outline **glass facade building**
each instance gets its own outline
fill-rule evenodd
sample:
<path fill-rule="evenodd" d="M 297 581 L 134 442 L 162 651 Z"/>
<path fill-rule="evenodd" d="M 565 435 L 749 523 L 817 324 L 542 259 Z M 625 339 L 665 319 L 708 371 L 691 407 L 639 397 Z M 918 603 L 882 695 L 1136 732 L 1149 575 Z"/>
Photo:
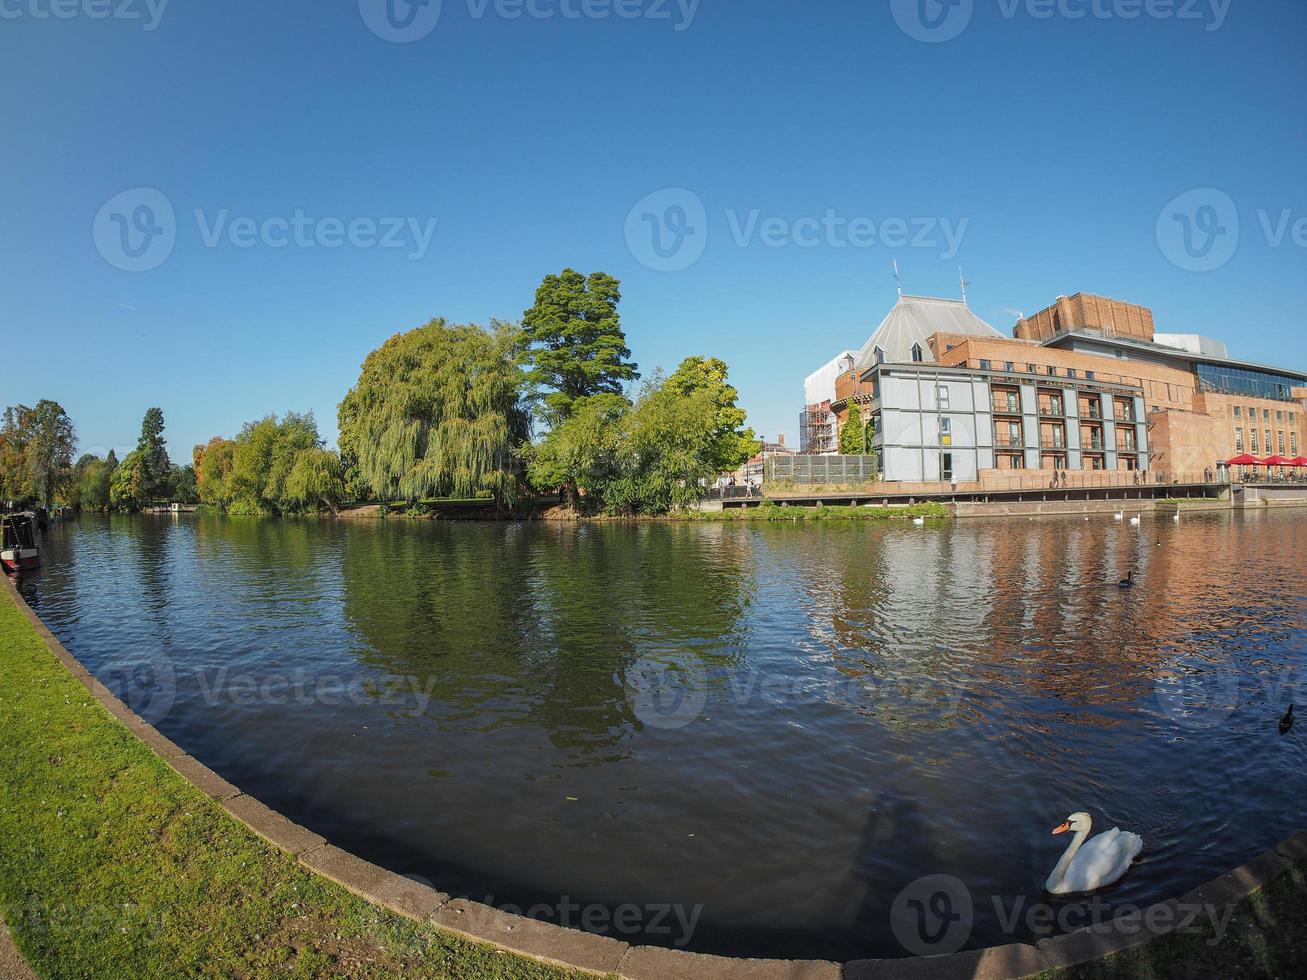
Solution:
<path fill-rule="evenodd" d="M 1226 394 L 1242 394 L 1262 398 L 1292 401 L 1291 388 L 1305 385 L 1303 379 L 1257 370 L 1216 364 L 1198 363 L 1196 367 L 1200 390 Z"/>

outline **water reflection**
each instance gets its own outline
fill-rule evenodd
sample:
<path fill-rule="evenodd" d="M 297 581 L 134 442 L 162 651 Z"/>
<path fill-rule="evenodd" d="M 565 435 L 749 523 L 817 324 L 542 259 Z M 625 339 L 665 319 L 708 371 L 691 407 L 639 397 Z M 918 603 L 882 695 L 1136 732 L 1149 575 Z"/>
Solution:
<path fill-rule="evenodd" d="M 175 669 L 175 697 L 159 727 L 231 780 L 345 846 L 474 899 L 519 904 L 577 902 L 704 905 L 691 946 L 704 951 L 835 958 L 903 954 L 888 920 L 896 895 L 923 874 L 950 873 L 966 883 L 976 910 L 970 946 L 1033 938 L 1004 928 L 992 902 L 1034 899 L 1061 849 L 1047 829 L 1077 808 L 1142 834 L 1144 859 L 1110 895 L 1115 903 L 1172 897 L 1267 847 L 1303 823 L 1298 788 L 1307 769 L 1297 731 L 1280 740 L 1275 723 L 1302 684 L 1307 514 L 1208 514 L 1134 527 L 1105 520 L 962 522 L 942 527 L 366 523 L 88 516 L 52 535 L 46 569 L 22 586 L 58 635 L 98 673 L 128 649 L 163 653 Z M 671 708 L 643 698 L 650 673 L 689 686 Z M 670 944 L 677 938 L 645 932 L 636 940 Z M 1125 592 L 1115 584 L 1130 571 L 1140 585 Z"/>

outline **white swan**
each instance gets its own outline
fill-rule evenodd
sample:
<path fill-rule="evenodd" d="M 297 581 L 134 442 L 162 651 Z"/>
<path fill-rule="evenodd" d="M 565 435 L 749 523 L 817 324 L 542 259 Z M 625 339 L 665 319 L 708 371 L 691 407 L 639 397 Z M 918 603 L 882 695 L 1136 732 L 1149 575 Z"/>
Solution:
<path fill-rule="evenodd" d="M 1062 894 L 1088 892 L 1110 885 L 1122 877 L 1143 847 L 1142 839 L 1136 834 L 1122 831 L 1116 827 L 1097 836 L 1085 843 L 1092 826 L 1091 816 L 1084 812 L 1070 814 L 1067 821 L 1052 831 L 1054 835 L 1073 830 L 1074 838 L 1046 881 L 1045 888 L 1050 894 Z"/>
<path fill-rule="evenodd" d="M 920 527 L 924 526 L 926 520 L 922 517 L 915 517 L 912 522 L 915 526 Z"/>
<path fill-rule="evenodd" d="M 1118 521 L 1122 521 L 1124 517 L 1124 512 L 1118 512 L 1113 515 L 1114 516 L 1114 520 Z"/>
<path fill-rule="evenodd" d="M 1132 516 L 1129 523 L 1133 526 L 1139 526 L 1141 522 L 1139 516 Z"/>
<path fill-rule="evenodd" d="M 1179 523 L 1181 518 L 1178 512 L 1173 516 L 1173 523 Z"/>

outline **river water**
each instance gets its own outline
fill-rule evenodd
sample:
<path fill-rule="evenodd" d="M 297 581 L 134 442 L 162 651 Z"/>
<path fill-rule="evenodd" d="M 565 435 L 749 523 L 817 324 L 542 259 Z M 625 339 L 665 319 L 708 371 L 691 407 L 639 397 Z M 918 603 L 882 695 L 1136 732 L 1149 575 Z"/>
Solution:
<path fill-rule="evenodd" d="M 329 522 L 184 516 L 85 516 L 50 533 L 43 570 L 22 580 L 22 591 L 71 652 L 171 738 L 241 788 L 342 846 L 452 893 L 642 942 L 738 955 L 843 959 L 935 952 L 1037 938 L 1029 912 L 1068 838 L 1048 833 L 1074 810 L 1142 835 L 1140 862 L 1101 898 L 1112 908 L 1175 897 L 1307 826 L 1307 723 L 1281 738 L 1276 723 L 1290 702 L 1307 699 L 1307 512 L 1146 516 L 1139 527 L 1105 518 L 800 525 Z M 961 925 L 924 950 L 902 928 L 926 877 L 943 874 Z"/>

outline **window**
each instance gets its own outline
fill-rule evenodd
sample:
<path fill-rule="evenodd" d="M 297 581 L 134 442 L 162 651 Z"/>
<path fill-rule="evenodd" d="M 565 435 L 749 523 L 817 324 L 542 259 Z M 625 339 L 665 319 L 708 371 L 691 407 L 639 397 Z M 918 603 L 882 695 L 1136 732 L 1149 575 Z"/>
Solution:
<path fill-rule="evenodd" d="M 949 390 L 947 386 L 940 384 L 937 388 L 937 400 L 939 408 L 949 408 Z"/>
<path fill-rule="evenodd" d="M 1288 415 L 1288 421 L 1290 425 L 1294 425 L 1296 420 L 1295 413 L 1291 411 Z"/>
<path fill-rule="evenodd" d="M 1282 422 L 1284 413 L 1281 411 L 1276 411 L 1276 422 Z"/>
<path fill-rule="evenodd" d="M 1285 451 L 1285 440 L 1283 431 L 1279 431 L 1277 434 L 1277 441 L 1278 445 L 1277 452 L 1281 455 L 1283 455 Z"/>
<path fill-rule="evenodd" d="M 1233 415 L 1236 419 L 1241 417 L 1241 410 L 1240 406 L 1236 405 L 1233 408 Z"/>
<path fill-rule="evenodd" d="M 1253 454 L 1258 453 L 1258 434 L 1256 428 L 1249 429 L 1250 437 L 1250 449 Z"/>
<path fill-rule="evenodd" d="M 1067 377 L 1071 379 L 1077 378 L 1077 373 L 1076 369 L 1067 369 Z"/>
<path fill-rule="evenodd" d="M 1015 370 L 1013 362 L 1007 361 L 1009 362 L 1005 362 L 1005 371 L 1011 373 Z"/>
<path fill-rule="evenodd" d="M 1271 430 L 1267 429 L 1265 432 L 1265 449 L 1269 452 L 1272 446 Z"/>
<path fill-rule="evenodd" d="M 874 350 L 874 359 L 877 364 L 885 363 L 885 351 L 878 346 Z"/>
<path fill-rule="evenodd" d="M 1091 381 L 1095 379 L 1095 372 L 1091 370 L 1086 370 L 1085 375 L 1086 379 Z"/>
<path fill-rule="evenodd" d="M 1257 411 L 1255 407 L 1250 406 L 1248 410 L 1248 418 L 1251 420 L 1255 420 L 1257 416 Z"/>
<path fill-rule="evenodd" d="M 942 479 L 946 481 L 951 481 L 953 477 L 953 454 L 945 452 L 942 456 L 942 463 L 941 465 Z"/>
<path fill-rule="evenodd" d="M 1290 451 L 1296 459 L 1298 453 L 1297 434 L 1292 432 L 1290 434 Z"/>
<path fill-rule="evenodd" d="M 939 420 L 940 444 L 947 446 L 952 444 L 951 431 L 951 419 L 947 417 L 941 417 Z"/>
<path fill-rule="evenodd" d="M 1028 372 L 1032 374 L 1037 373 L 1037 369 L 1036 365 L 1032 363 L 1027 363 Z"/>
<path fill-rule="evenodd" d="M 919 344 L 914 344 L 911 351 L 912 362 L 922 362 L 924 359 L 923 350 Z"/>
<path fill-rule="evenodd" d="M 991 362 L 986 359 L 981 359 L 979 363 L 980 363 L 980 369 L 986 371 L 991 370 Z"/>
<path fill-rule="evenodd" d="M 1049 365 L 1047 368 L 1047 374 L 1050 376 L 1056 376 L 1056 370 L 1055 366 Z"/>
<path fill-rule="evenodd" d="M 1270 409 L 1263 409 L 1263 419 L 1269 421 L 1270 417 Z"/>
<path fill-rule="evenodd" d="M 1242 454 L 1244 450 L 1244 435 L 1242 427 L 1236 427 L 1235 432 L 1235 442 L 1236 454 Z"/>
<path fill-rule="evenodd" d="M 946 344 L 946 353 L 952 351 L 957 346 L 953 344 Z"/>

